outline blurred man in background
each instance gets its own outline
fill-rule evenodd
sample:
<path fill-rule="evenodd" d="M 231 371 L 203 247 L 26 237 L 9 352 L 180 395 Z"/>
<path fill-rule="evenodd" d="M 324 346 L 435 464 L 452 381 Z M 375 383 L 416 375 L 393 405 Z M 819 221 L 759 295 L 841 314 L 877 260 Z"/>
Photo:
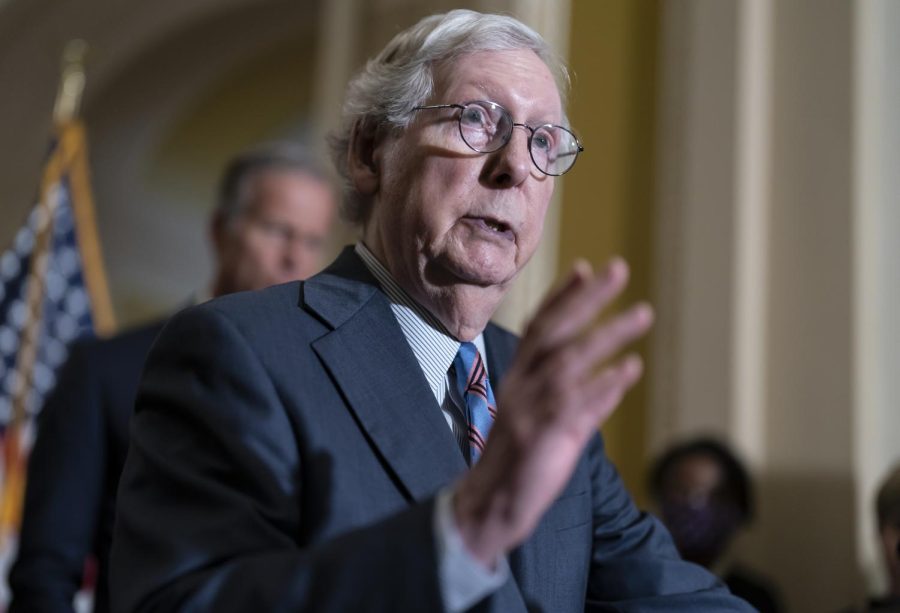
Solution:
<path fill-rule="evenodd" d="M 324 249 L 335 217 L 337 198 L 325 165 L 302 149 L 288 145 L 274 145 L 239 156 L 230 163 L 222 180 L 218 202 L 212 221 L 212 235 L 217 268 L 211 292 L 215 296 L 241 291 L 254 290 L 311 276 L 321 268 Z"/>
<path fill-rule="evenodd" d="M 767 579 L 728 558 L 729 547 L 739 530 L 749 524 L 753 516 L 753 489 L 749 474 L 737 457 L 724 445 L 716 440 L 700 438 L 671 447 L 658 459 L 651 474 L 650 482 L 651 494 L 658 506 L 661 518 L 671 534 L 679 551 L 684 558 L 711 570 L 720 576 L 734 594 L 746 600 L 763 613 L 782 611 L 776 589 Z"/>
<path fill-rule="evenodd" d="M 29 473 L 18 558 L 9 578 L 13 595 L 11 612 L 73 611 L 73 600 L 82 585 L 86 564 L 96 571 L 94 610 L 99 613 L 108 611 L 108 558 L 113 526 L 115 494 L 128 446 L 128 428 L 139 378 L 147 352 L 165 322 L 161 321 L 103 340 L 89 340 L 75 343 L 56 387 L 39 417 L 37 438 L 29 462 Z M 260 147 L 232 159 L 224 174 L 210 224 L 216 270 L 209 289 L 197 299 L 254 289 L 307 277 L 319 269 L 336 210 L 336 195 L 325 166 L 299 146 L 282 143 Z"/>

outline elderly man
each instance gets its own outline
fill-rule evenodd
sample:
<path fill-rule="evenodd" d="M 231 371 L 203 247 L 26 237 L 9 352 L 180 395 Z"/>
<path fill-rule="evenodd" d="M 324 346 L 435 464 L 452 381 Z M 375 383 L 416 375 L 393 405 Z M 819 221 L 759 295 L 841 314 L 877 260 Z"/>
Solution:
<path fill-rule="evenodd" d="M 112 536 L 115 493 L 128 446 L 128 427 L 140 374 L 148 351 L 164 323 L 158 322 L 103 340 L 87 340 L 75 345 L 54 391 L 39 417 L 39 433 L 31 456 L 19 555 L 10 577 L 13 599 L 11 611 L 73 611 L 73 598 L 80 587 L 86 559 L 93 556 L 98 563 L 94 610 L 99 613 L 109 610 L 107 580 L 109 549 Z M 214 295 L 260 288 L 307 276 L 319 270 L 323 249 L 336 209 L 335 191 L 322 164 L 300 147 L 274 143 L 242 154 L 231 162 L 224 175 L 211 225 L 217 266 L 210 292 Z"/>
<path fill-rule="evenodd" d="M 123 478 L 114 548 L 113 595 L 117 610 L 306 611 L 504 611 L 659 610 L 670 606 L 693 610 L 749 610 L 704 570 L 680 560 L 664 528 L 635 508 L 604 453 L 597 429 L 642 371 L 638 357 L 606 361 L 650 327 L 650 308 L 640 304 L 597 328 L 590 327 L 598 311 L 623 289 L 628 272 L 617 260 L 596 276 L 583 262 L 545 302 L 521 341 L 488 322 L 505 292 L 536 249 L 556 177 L 570 169 L 581 147 L 566 126 L 560 91 L 564 73 L 539 35 L 512 18 L 457 11 L 426 19 L 396 37 L 349 85 L 343 132 L 334 139 L 338 161 L 351 189 L 348 214 L 362 225 L 362 240 L 311 280 L 210 302 L 173 318 L 151 354 L 138 399 L 132 446 Z"/>

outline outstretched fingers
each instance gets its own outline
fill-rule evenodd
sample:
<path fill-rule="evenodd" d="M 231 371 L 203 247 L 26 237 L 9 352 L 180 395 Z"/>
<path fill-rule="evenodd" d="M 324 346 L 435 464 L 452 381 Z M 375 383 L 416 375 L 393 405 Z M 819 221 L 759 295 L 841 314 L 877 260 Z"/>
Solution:
<path fill-rule="evenodd" d="M 576 264 L 570 277 L 546 300 L 526 330 L 515 359 L 499 389 L 497 400 L 502 408 L 487 443 L 484 455 L 463 481 L 457 493 L 455 513 L 466 544 L 484 560 L 493 560 L 498 551 L 505 553 L 527 536 L 568 480 L 587 440 L 617 407 L 623 396 L 639 379 L 644 368 L 638 355 L 630 354 L 616 361 L 614 356 L 648 330 L 654 318 L 651 307 L 640 303 L 601 324 L 595 324 L 598 313 L 623 291 L 628 278 L 628 266 L 620 259 L 613 259 L 602 274 L 594 275 L 585 261 Z"/>
<path fill-rule="evenodd" d="M 613 357 L 629 344 L 644 336 L 652 325 L 654 318 L 653 311 L 649 304 L 642 302 L 617 315 L 608 322 L 593 329 L 581 339 L 576 348 L 577 360 L 581 370 L 580 375 L 593 371 L 599 364 Z"/>
<path fill-rule="evenodd" d="M 590 324 L 603 308 L 621 293 L 627 283 L 629 275 L 627 264 L 620 258 L 614 258 L 600 274 L 595 275 L 590 272 L 590 267 L 586 262 L 578 261 L 568 279 L 541 307 L 528 326 L 520 347 L 520 355 L 527 363 L 531 363 L 557 348 L 568 343 Z"/>
<path fill-rule="evenodd" d="M 586 382 L 584 390 L 585 406 L 581 416 L 589 422 L 586 426 L 594 429 L 605 422 L 620 403 L 625 393 L 638 382 L 643 373 L 643 362 L 637 354 L 629 354 L 616 363 L 606 367 Z"/>

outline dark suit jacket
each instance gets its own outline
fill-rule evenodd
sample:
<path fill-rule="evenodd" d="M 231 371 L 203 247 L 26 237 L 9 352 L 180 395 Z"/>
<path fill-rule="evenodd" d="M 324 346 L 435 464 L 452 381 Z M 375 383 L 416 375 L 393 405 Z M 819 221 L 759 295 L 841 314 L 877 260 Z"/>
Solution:
<path fill-rule="evenodd" d="M 108 560 L 113 527 L 114 498 L 127 449 L 128 427 L 141 370 L 150 346 L 163 325 L 161 321 L 106 340 L 91 339 L 75 343 L 53 391 L 38 417 L 38 435 L 29 460 L 28 477 L 18 558 L 9 577 L 13 600 L 10 611 L 72 612 L 72 600 L 81 585 L 86 558 L 96 556 L 98 573 L 95 594 L 95 612 L 108 611 Z"/>
<path fill-rule="evenodd" d="M 413 612 L 442 610 L 433 528 L 433 496 L 462 475 L 467 466 L 385 296 L 355 254 L 348 249 L 328 270 L 310 280 L 227 297 L 182 312 L 167 325 L 151 353 L 139 393 L 129 454 L 120 487 L 111 579 L 114 611 L 358 611 Z M 674 606 L 690 610 L 748 610 L 703 569 L 681 561 L 662 525 L 636 509 L 603 451 L 600 436 L 594 439 L 571 480 L 530 539 L 510 556 L 513 577 L 496 593 L 479 604 L 479 611 L 584 611 L 587 601 L 597 601 L 596 610 L 654 611 Z M 497 386 L 511 361 L 516 338 L 492 325 L 485 332 L 489 372 Z"/>

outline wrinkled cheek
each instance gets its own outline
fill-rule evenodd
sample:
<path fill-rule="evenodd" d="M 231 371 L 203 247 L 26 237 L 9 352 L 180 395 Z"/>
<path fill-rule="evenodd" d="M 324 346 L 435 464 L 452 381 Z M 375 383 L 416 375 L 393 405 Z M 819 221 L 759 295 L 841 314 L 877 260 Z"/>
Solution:
<path fill-rule="evenodd" d="M 520 237 L 517 255 L 518 260 L 516 263 L 519 269 L 525 266 L 537 250 L 542 236 L 542 229 L 543 223 L 538 226 L 533 233 Z"/>

